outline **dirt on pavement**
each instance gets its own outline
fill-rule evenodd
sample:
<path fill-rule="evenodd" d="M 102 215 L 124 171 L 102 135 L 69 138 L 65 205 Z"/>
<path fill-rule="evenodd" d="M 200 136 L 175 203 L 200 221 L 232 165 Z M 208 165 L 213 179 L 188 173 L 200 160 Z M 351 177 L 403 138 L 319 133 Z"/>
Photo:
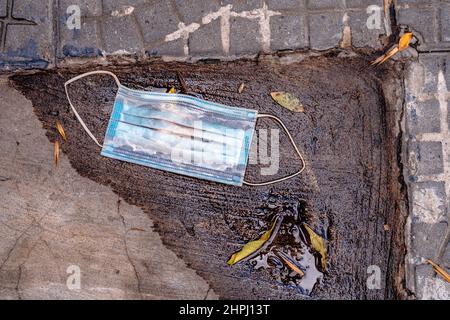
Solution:
<path fill-rule="evenodd" d="M 12 83 L 29 98 L 51 141 L 57 139 L 56 120 L 61 121 L 69 140 L 61 145 L 62 151 L 67 154 L 73 167 L 82 175 L 110 187 L 128 202 L 142 207 L 154 221 L 163 242 L 209 283 L 216 293 L 226 299 L 304 299 L 387 299 L 403 297 L 404 227 L 407 205 L 398 152 L 401 148 L 398 123 L 401 116 L 395 91 L 401 87 L 401 72 L 389 66 L 377 69 L 368 67 L 369 57 L 338 57 L 337 52 L 286 64 L 277 59 L 243 60 L 228 62 L 189 63 L 156 61 L 132 66 L 111 66 L 100 69 L 116 72 L 123 85 L 146 91 L 152 87 L 181 87 L 176 72 L 181 73 L 189 90 L 201 95 L 205 99 L 229 105 L 254 109 L 280 117 L 289 129 L 306 160 L 307 168 L 301 176 L 278 184 L 262 187 L 235 187 L 191 178 L 102 157 L 99 149 L 84 131 L 71 110 L 64 93 L 64 82 L 74 76 L 93 69 L 79 68 L 12 76 Z M 109 76 L 93 76 L 70 85 L 71 99 L 92 132 L 102 143 L 116 93 L 114 81 Z M 274 215 L 284 216 L 283 222 L 273 244 L 256 259 L 229 267 L 226 263 L 231 254 L 269 228 Z M 303 222 L 328 240 L 328 265 L 326 271 L 321 268 L 318 257 L 303 237 Z M 280 177 L 298 170 L 298 160 L 287 138 L 280 132 Z M 277 105 L 270 96 L 271 91 L 285 91 L 295 94 L 304 105 L 304 113 L 294 113 Z M 278 249 L 298 259 L 308 278 L 302 278 L 292 273 L 273 253 Z M 381 289 L 368 289 L 366 282 L 369 275 L 367 271 L 372 264 L 381 269 Z M 260 175 L 260 165 L 249 165 L 246 179 L 256 181 L 268 178 Z M 273 122 L 260 120 L 257 128 L 277 128 Z M 238 93 L 240 83 L 245 83 L 245 91 Z"/>

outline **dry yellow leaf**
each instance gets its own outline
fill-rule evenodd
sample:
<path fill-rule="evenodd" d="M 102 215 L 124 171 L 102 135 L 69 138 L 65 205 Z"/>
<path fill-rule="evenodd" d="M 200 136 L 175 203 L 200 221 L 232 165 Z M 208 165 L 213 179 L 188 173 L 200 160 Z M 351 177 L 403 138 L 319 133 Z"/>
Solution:
<path fill-rule="evenodd" d="M 270 94 L 273 99 L 280 105 L 291 111 L 296 112 L 304 112 L 304 108 L 299 99 L 292 94 L 287 92 L 271 92 Z"/>
<path fill-rule="evenodd" d="M 57 139 L 54 143 L 54 158 L 55 166 L 58 166 L 59 158 L 59 154 L 60 150 L 59 146 L 59 142 Z"/>
<path fill-rule="evenodd" d="M 381 56 L 372 62 L 371 61 L 371 65 L 380 65 L 399 52 L 406 50 L 409 46 L 409 44 L 413 36 L 413 32 L 408 32 L 406 33 L 400 37 L 398 45 L 392 48 L 385 54 Z"/>
<path fill-rule="evenodd" d="M 245 84 L 243 83 L 241 83 L 238 89 L 238 93 L 242 93 L 243 92 L 245 88 Z"/>
<path fill-rule="evenodd" d="M 297 266 L 295 262 L 294 262 L 284 253 L 280 251 L 277 251 L 278 255 L 288 266 L 290 268 L 297 273 L 302 277 L 304 276 L 304 272 Z"/>
<path fill-rule="evenodd" d="M 413 34 L 412 32 L 408 32 L 401 36 L 401 37 L 399 41 L 399 52 L 406 50 L 409 46 L 409 44 L 413 36 Z"/>
<path fill-rule="evenodd" d="M 320 253 L 321 257 L 321 265 L 323 270 L 326 271 L 327 269 L 327 241 L 323 238 L 318 235 L 305 223 L 304 222 L 304 226 L 308 233 L 310 238 L 312 248 L 319 253 Z"/>
<path fill-rule="evenodd" d="M 61 137 L 67 142 L 67 140 L 65 132 L 60 122 L 58 121 L 56 121 L 56 128 Z"/>
<path fill-rule="evenodd" d="M 170 87 L 170 89 L 166 92 L 172 94 L 176 93 L 176 91 L 174 87 Z"/>
<path fill-rule="evenodd" d="M 247 257 L 262 247 L 265 242 L 270 238 L 277 221 L 275 220 L 271 228 L 267 231 L 257 240 L 252 241 L 243 246 L 243 248 L 239 251 L 233 254 L 229 260 L 228 259 L 227 263 L 230 267 L 243 259 Z"/>
<path fill-rule="evenodd" d="M 393 48 L 385 54 L 376 59 L 375 61 L 371 62 L 371 65 L 380 65 L 386 61 L 400 51 L 398 47 L 395 47 Z"/>
<path fill-rule="evenodd" d="M 428 259 L 427 258 L 426 263 L 427 263 L 431 265 L 437 274 L 439 274 L 443 279 L 449 283 L 450 283 L 450 275 L 441 267 L 432 261 Z"/>
<path fill-rule="evenodd" d="M 398 47 L 395 47 L 391 49 L 378 64 L 379 65 L 380 65 L 386 61 L 399 52 L 399 51 Z"/>

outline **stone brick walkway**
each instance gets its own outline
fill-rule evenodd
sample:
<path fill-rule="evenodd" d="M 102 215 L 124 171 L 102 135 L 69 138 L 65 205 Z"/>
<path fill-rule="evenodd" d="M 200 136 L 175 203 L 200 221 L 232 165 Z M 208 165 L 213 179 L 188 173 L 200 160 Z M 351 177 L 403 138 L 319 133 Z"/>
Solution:
<path fill-rule="evenodd" d="M 450 209 L 450 103 L 450 70 L 448 66 L 450 59 L 450 1 L 426 0 L 417 0 L 413 1 L 399 0 L 398 24 L 409 26 L 420 41 L 418 61 L 410 63 L 407 69 L 405 105 L 406 109 L 405 134 L 406 150 L 403 161 L 406 165 L 405 178 L 408 184 L 411 214 L 408 223 L 409 234 L 408 239 L 409 253 L 407 259 L 407 285 L 420 299 L 450 299 L 450 285 L 434 274 L 431 268 L 423 262 L 427 258 L 439 263 L 450 271 L 450 229 L 449 225 Z"/>
<path fill-rule="evenodd" d="M 0 58 L 0 68 L 42 68 L 54 66 L 67 57 L 93 57 L 129 53 L 140 55 L 186 58 L 227 58 L 281 50 L 302 49 L 326 50 L 340 45 L 345 26 L 352 30 L 353 45 L 360 47 L 367 46 L 380 48 L 379 35 L 385 33 L 385 24 L 375 19 L 369 30 L 366 26 L 368 17 L 366 1 L 309 1 L 303 0 L 203 1 L 199 0 L 183 1 L 176 0 L 164 1 L 129 0 L 61 0 L 57 1 L 39 0 L 32 1 L 20 0 L 0 0 L 0 19 L 2 39 Z M 376 7 L 369 13 L 381 17 L 381 7 Z"/>
<path fill-rule="evenodd" d="M 432 269 L 424 263 L 424 258 L 439 262 L 448 269 L 450 268 L 449 221 L 450 171 L 450 134 L 449 109 L 450 71 L 445 68 L 450 55 L 441 53 L 429 53 L 420 55 L 419 61 L 411 64 L 408 69 L 408 76 L 406 82 L 406 145 L 407 151 L 405 156 L 406 170 L 405 177 L 409 186 L 409 193 L 411 214 L 408 222 L 409 234 L 409 251 L 408 260 L 410 278 L 407 285 L 422 299 L 450 299 L 450 285 L 434 275 Z"/>
<path fill-rule="evenodd" d="M 143 0 L 33 0 L 0 0 L 0 70 L 6 71 L 21 68 L 54 68 L 70 59 L 101 57 L 110 55 L 133 54 L 139 57 L 150 56 L 181 59 L 215 58 L 226 59 L 284 50 L 324 50 L 341 46 L 367 47 L 381 49 L 385 35 L 391 33 L 391 21 L 384 19 L 383 0 L 253 0 L 249 1 L 227 0 L 222 1 L 182 0 L 157 1 Z M 405 179 L 408 185 L 411 213 L 408 223 L 407 287 L 419 298 L 450 299 L 450 285 L 441 280 L 423 260 L 429 258 L 450 269 L 449 225 L 450 187 L 450 68 L 450 0 L 398 0 L 397 25 L 411 28 L 420 42 L 418 46 L 419 58 L 408 65 L 405 86 L 405 126 L 403 162 L 405 166 Z"/>

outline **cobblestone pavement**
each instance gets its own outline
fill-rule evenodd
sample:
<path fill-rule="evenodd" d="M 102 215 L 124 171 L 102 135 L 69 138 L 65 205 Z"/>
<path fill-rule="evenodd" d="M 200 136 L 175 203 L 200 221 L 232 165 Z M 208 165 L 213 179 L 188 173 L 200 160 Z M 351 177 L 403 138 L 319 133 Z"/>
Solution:
<path fill-rule="evenodd" d="M 409 234 L 408 274 L 416 276 L 408 280 L 408 286 L 420 297 L 424 299 L 450 299 L 450 285 L 440 278 L 433 275 L 433 271 L 424 263 L 424 259 L 430 259 L 441 262 L 448 270 L 450 268 L 449 221 L 450 179 L 450 103 L 450 71 L 446 68 L 450 55 L 441 53 L 421 54 L 418 62 L 411 63 L 406 81 L 406 156 L 406 179 L 409 186 L 410 210 L 410 217 L 408 222 Z"/>
<path fill-rule="evenodd" d="M 348 0 L 344 1 L 266 0 L 238 1 L 228 0 L 222 1 L 180 0 L 160 1 L 130 0 L 61 0 L 57 1 L 41 0 L 0 0 L 1 50 L 0 68 L 21 68 L 55 66 L 66 57 L 95 57 L 113 54 L 134 53 L 141 55 L 186 58 L 221 58 L 292 49 L 311 49 L 324 50 L 339 46 L 345 26 L 352 28 L 353 45 L 359 47 L 368 46 L 380 48 L 379 35 L 385 33 L 385 24 L 379 19 L 381 7 L 374 8 L 376 16 L 370 30 L 365 26 L 368 15 L 365 1 Z"/>
<path fill-rule="evenodd" d="M 403 161 L 406 165 L 405 176 L 409 187 L 410 213 L 408 224 L 409 253 L 407 258 L 408 274 L 407 286 L 421 299 L 450 299 L 450 285 L 435 275 L 433 271 L 424 262 L 425 258 L 440 262 L 447 270 L 450 270 L 450 230 L 449 225 L 450 209 L 450 93 L 450 71 L 448 67 L 450 59 L 450 1 L 426 0 L 417 0 L 413 1 L 399 0 L 398 21 L 399 25 L 408 25 L 420 40 L 418 61 L 410 63 L 407 69 L 405 86 L 406 128 L 406 153 Z"/>
<path fill-rule="evenodd" d="M 383 0 L 253 0 L 249 1 L 227 0 L 220 1 L 182 0 L 157 1 L 143 0 L 33 0 L 0 0 L 0 70 L 13 70 L 19 68 L 48 68 L 57 66 L 70 59 L 101 57 L 109 55 L 132 54 L 139 56 L 156 56 L 181 59 L 216 58 L 225 59 L 284 50 L 300 49 L 324 50 L 341 46 L 368 47 L 382 50 L 385 36 L 391 34 L 391 20 L 383 19 Z M 408 64 L 405 83 L 405 120 L 404 149 L 405 178 L 408 185 L 411 212 L 408 225 L 407 287 L 421 299 L 450 299 L 450 286 L 434 274 L 431 268 L 424 264 L 424 259 L 432 259 L 450 269 L 449 225 L 450 185 L 450 71 L 450 0 L 398 0 L 395 24 L 411 28 L 418 39 L 418 59 Z"/>

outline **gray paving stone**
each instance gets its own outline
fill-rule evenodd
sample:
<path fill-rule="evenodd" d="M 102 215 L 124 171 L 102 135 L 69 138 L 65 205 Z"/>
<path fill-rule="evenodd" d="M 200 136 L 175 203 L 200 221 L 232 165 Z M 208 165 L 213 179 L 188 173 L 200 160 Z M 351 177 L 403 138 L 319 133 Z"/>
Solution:
<path fill-rule="evenodd" d="M 99 32 L 97 22 L 93 20 L 88 21 L 82 21 L 80 30 L 64 28 L 60 28 L 59 54 L 58 52 L 59 57 L 94 57 L 101 54 L 101 48 L 98 42 L 99 38 Z"/>
<path fill-rule="evenodd" d="M 83 17 L 87 17 L 102 16 L 102 0 L 59 0 L 59 11 L 60 17 L 66 16 L 67 12 L 67 8 L 72 5 L 78 5 L 80 8 L 82 18 Z"/>
<path fill-rule="evenodd" d="M 410 150 L 414 153 L 416 165 L 418 170 L 417 175 L 424 175 L 439 174 L 443 172 L 443 165 L 442 142 L 413 142 L 410 146 Z"/>
<path fill-rule="evenodd" d="M 14 17 L 18 17 L 32 20 L 37 23 L 41 22 L 41 19 L 48 19 L 48 15 L 51 14 L 51 10 L 52 8 L 47 1 L 37 0 L 38 1 L 16 0 L 12 1 L 13 5 L 13 13 Z"/>
<path fill-rule="evenodd" d="M 426 264 L 416 266 L 415 271 L 416 286 L 417 290 L 415 293 L 418 299 L 427 299 L 425 300 L 434 299 L 447 300 L 448 296 L 448 292 L 446 292 L 445 284 L 443 280 L 437 276 L 430 265 Z M 446 287 L 450 288 L 450 286 Z"/>
<path fill-rule="evenodd" d="M 417 290 L 415 294 L 418 299 L 425 300 L 450 300 L 450 284 L 448 283 L 440 277 L 434 274 L 432 277 L 420 276 L 419 274 L 416 278 L 416 286 Z M 432 268 L 429 265 L 428 268 Z"/>
<path fill-rule="evenodd" d="M 447 90 L 450 91 L 450 54 L 448 53 L 444 55 L 443 55 L 441 60 L 442 68 L 444 72 L 444 76 L 446 80 L 446 82 Z"/>
<path fill-rule="evenodd" d="M 271 25 L 271 49 L 275 51 L 280 50 L 296 48 L 304 48 L 308 47 L 309 43 L 308 44 L 307 23 L 305 15 L 285 16 L 273 16 L 270 21 Z"/>
<path fill-rule="evenodd" d="M 146 0 L 102 0 L 103 4 L 103 10 L 108 14 L 114 10 L 116 10 L 124 6 L 131 6 L 135 7 L 149 2 Z M 160 5 L 160 3 L 156 4 L 155 2 L 156 5 Z M 163 1 L 166 2 L 168 1 Z"/>
<path fill-rule="evenodd" d="M 341 9 L 345 7 L 344 2 L 343 0 L 307 0 L 307 7 L 311 9 L 337 9 L 341 8 Z"/>
<path fill-rule="evenodd" d="M 424 85 L 422 89 L 423 93 L 433 94 L 437 92 L 438 76 L 440 70 L 443 70 L 443 61 L 442 56 L 436 55 L 430 54 L 432 55 L 424 55 L 420 56 L 420 63 L 424 66 L 425 74 Z"/>
<path fill-rule="evenodd" d="M 178 39 L 178 40 L 167 42 L 157 45 L 151 46 L 151 47 L 147 49 L 146 54 L 153 57 L 158 56 L 168 56 L 179 57 L 184 56 L 184 44 L 185 44 L 183 39 Z"/>
<path fill-rule="evenodd" d="M 238 17 L 232 17 L 230 20 L 230 54 L 234 55 L 247 54 L 254 54 L 261 51 L 261 45 L 258 39 L 260 38 L 259 29 L 259 25 L 258 21 L 254 20 L 249 20 L 244 18 Z"/>
<path fill-rule="evenodd" d="M 450 129 L 450 103 L 449 101 L 447 108 L 448 113 L 447 114 L 447 120 L 449 131 Z"/>
<path fill-rule="evenodd" d="M 148 6 L 137 11 L 135 14 L 143 34 L 145 44 L 151 44 L 163 40 L 166 35 L 172 33 L 178 29 L 179 20 L 176 14 L 170 5 L 166 1 L 156 6 Z"/>
<path fill-rule="evenodd" d="M 182 21 L 187 24 L 194 22 L 201 23 L 202 17 L 211 12 L 215 12 L 220 8 L 218 3 L 214 1 L 194 0 L 174 0 L 175 4 L 176 4 L 177 10 L 180 16 Z"/>
<path fill-rule="evenodd" d="M 366 8 L 369 6 L 373 5 L 377 5 L 381 7 L 383 6 L 383 5 L 382 1 L 381 3 L 376 1 L 370 0 L 347 0 L 345 1 L 347 9 L 348 8 Z"/>
<path fill-rule="evenodd" d="M 349 25 L 351 29 L 352 38 L 352 42 L 353 46 L 358 47 L 364 47 L 369 46 L 378 49 L 382 48 L 379 39 L 380 35 L 385 33 L 384 24 L 381 24 L 381 29 L 369 29 L 367 25 L 367 20 L 369 16 L 365 10 L 359 10 L 355 11 L 348 12 L 349 18 Z"/>
<path fill-rule="evenodd" d="M 417 34 L 417 32 L 420 34 L 425 44 L 434 43 L 437 41 L 436 36 L 437 32 L 436 27 L 436 12 L 434 8 L 400 8 L 398 11 L 398 20 L 399 24 L 411 26 Z"/>
<path fill-rule="evenodd" d="M 431 278 L 435 275 L 434 274 L 433 268 L 426 264 L 421 264 L 416 266 L 416 281 L 417 281 L 421 278 Z M 430 257 L 433 258 L 435 257 Z"/>
<path fill-rule="evenodd" d="M 418 5 L 421 4 L 426 4 L 424 5 L 430 4 L 431 1 L 434 1 L 432 0 L 398 0 L 398 5 L 401 6 L 408 6 L 412 4 Z"/>
<path fill-rule="evenodd" d="M 2 17 L 6 16 L 7 12 L 7 7 L 6 9 L 7 1 L 8 0 L 0 0 L 0 17 Z"/>
<path fill-rule="evenodd" d="M 414 183 L 410 185 L 411 196 L 410 194 L 412 207 L 411 214 L 413 224 L 423 223 L 428 224 L 435 224 L 448 221 L 447 208 L 447 196 L 445 192 L 445 182 L 441 181 L 429 181 L 427 182 Z"/>
<path fill-rule="evenodd" d="M 232 10 L 235 12 L 247 11 L 262 7 L 263 5 L 263 0 L 251 0 L 247 1 L 243 0 L 221 0 L 220 2 L 221 6 L 224 6 L 230 4 L 232 5 Z"/>
<path fill-rule="evenodd" d="M 306 1 L 308 0 L 267 0 L 266 3 L 269 9 L 276 10 L 288 10 L 301 8 L 305 8 L 306 6 Z"/>
<path fill-rule="evenodd" d="M 113 53 L 123 50 L 130 53 L 134 53 L 137 52 L 143 48 L 143 44 L 139 36 L 139 32 L 136 24 L 132 16 L 128 15 L 129 16 L 117 17 L 109 17 L 102 20 L 102 30 L 104 49 L 107 53 Z"/>
<path fill-rule="evenodd" d="M 327 14 L 321 13 L 315 14 L 311 14 L 309 19 L 310 21 L 310 26 L 309 30 L 310 34 L 310 45 L 312 49 L 320 50 L 324 50 L 332 48 L 337 46 L 342 38 L 343 26 L 343 14 L 339 12 L 332 12 Z M 327 30 L 326 34 L 324 34 L 324 30 Z"/>
<path fill-rule="evenodd" d="M 42 0 L 31 1 L 15 0 L 11 17 L 6 17 L 3 21 L 8 23 L 8 27 L 5 28 L 6 23 L 2 23 L 2 36 L 5 35 L 5 43 L 0 43 L 0 69 L 19 68 L 46 68 L 48 64 L 54 60 L 54 47 L 52 33 L 52 7 L 48 1 Z M 5 1 L 2 5 L 6 6 Z"/>
<path fill-rule="evenodd" d="M 438 253 L 442 240 L 446 233 L 447 227 L 446 223 L 431 224 L 423 223 L 412 224 L 413 240 L 413 251 L 415 256 L 420 257 L 427 259 L 435 259 L 435 257 Z"/>
<path fill-rule="evenodd" d="M 441 39 L 439 40 L 443 41 L 450 42 L 450 4 L 441 4 L 440 9 L 440 29 Z"/>
<path fill-rule="evenodd" d="M 407 125 L 408 127 L 409 133 L 415 134 L 426 133 L 439 133 L 441 129 L 441 115 L 439 101 L 435 100 L 431 100 L 426 102 L 420 102 L 412 106 L 408 111 L 408 121 Z"/>
<path fill-rule="evenodd" d="M 202 25 L 199 29 L 190 36 L 189 41 L 190 56 L 223 55 L 223 48 L 221 39 L 218 35 L 221 29 L 220 25 L 220 21 L 221 20 L 217 19 L 206 25 Z"/>
<path fill-rule="evenodd" d="M 443 262 L 443 266 L 448 270 L 446 271 L 450 271 L 450 242 L 447 246 L 442 259 Z"/>

